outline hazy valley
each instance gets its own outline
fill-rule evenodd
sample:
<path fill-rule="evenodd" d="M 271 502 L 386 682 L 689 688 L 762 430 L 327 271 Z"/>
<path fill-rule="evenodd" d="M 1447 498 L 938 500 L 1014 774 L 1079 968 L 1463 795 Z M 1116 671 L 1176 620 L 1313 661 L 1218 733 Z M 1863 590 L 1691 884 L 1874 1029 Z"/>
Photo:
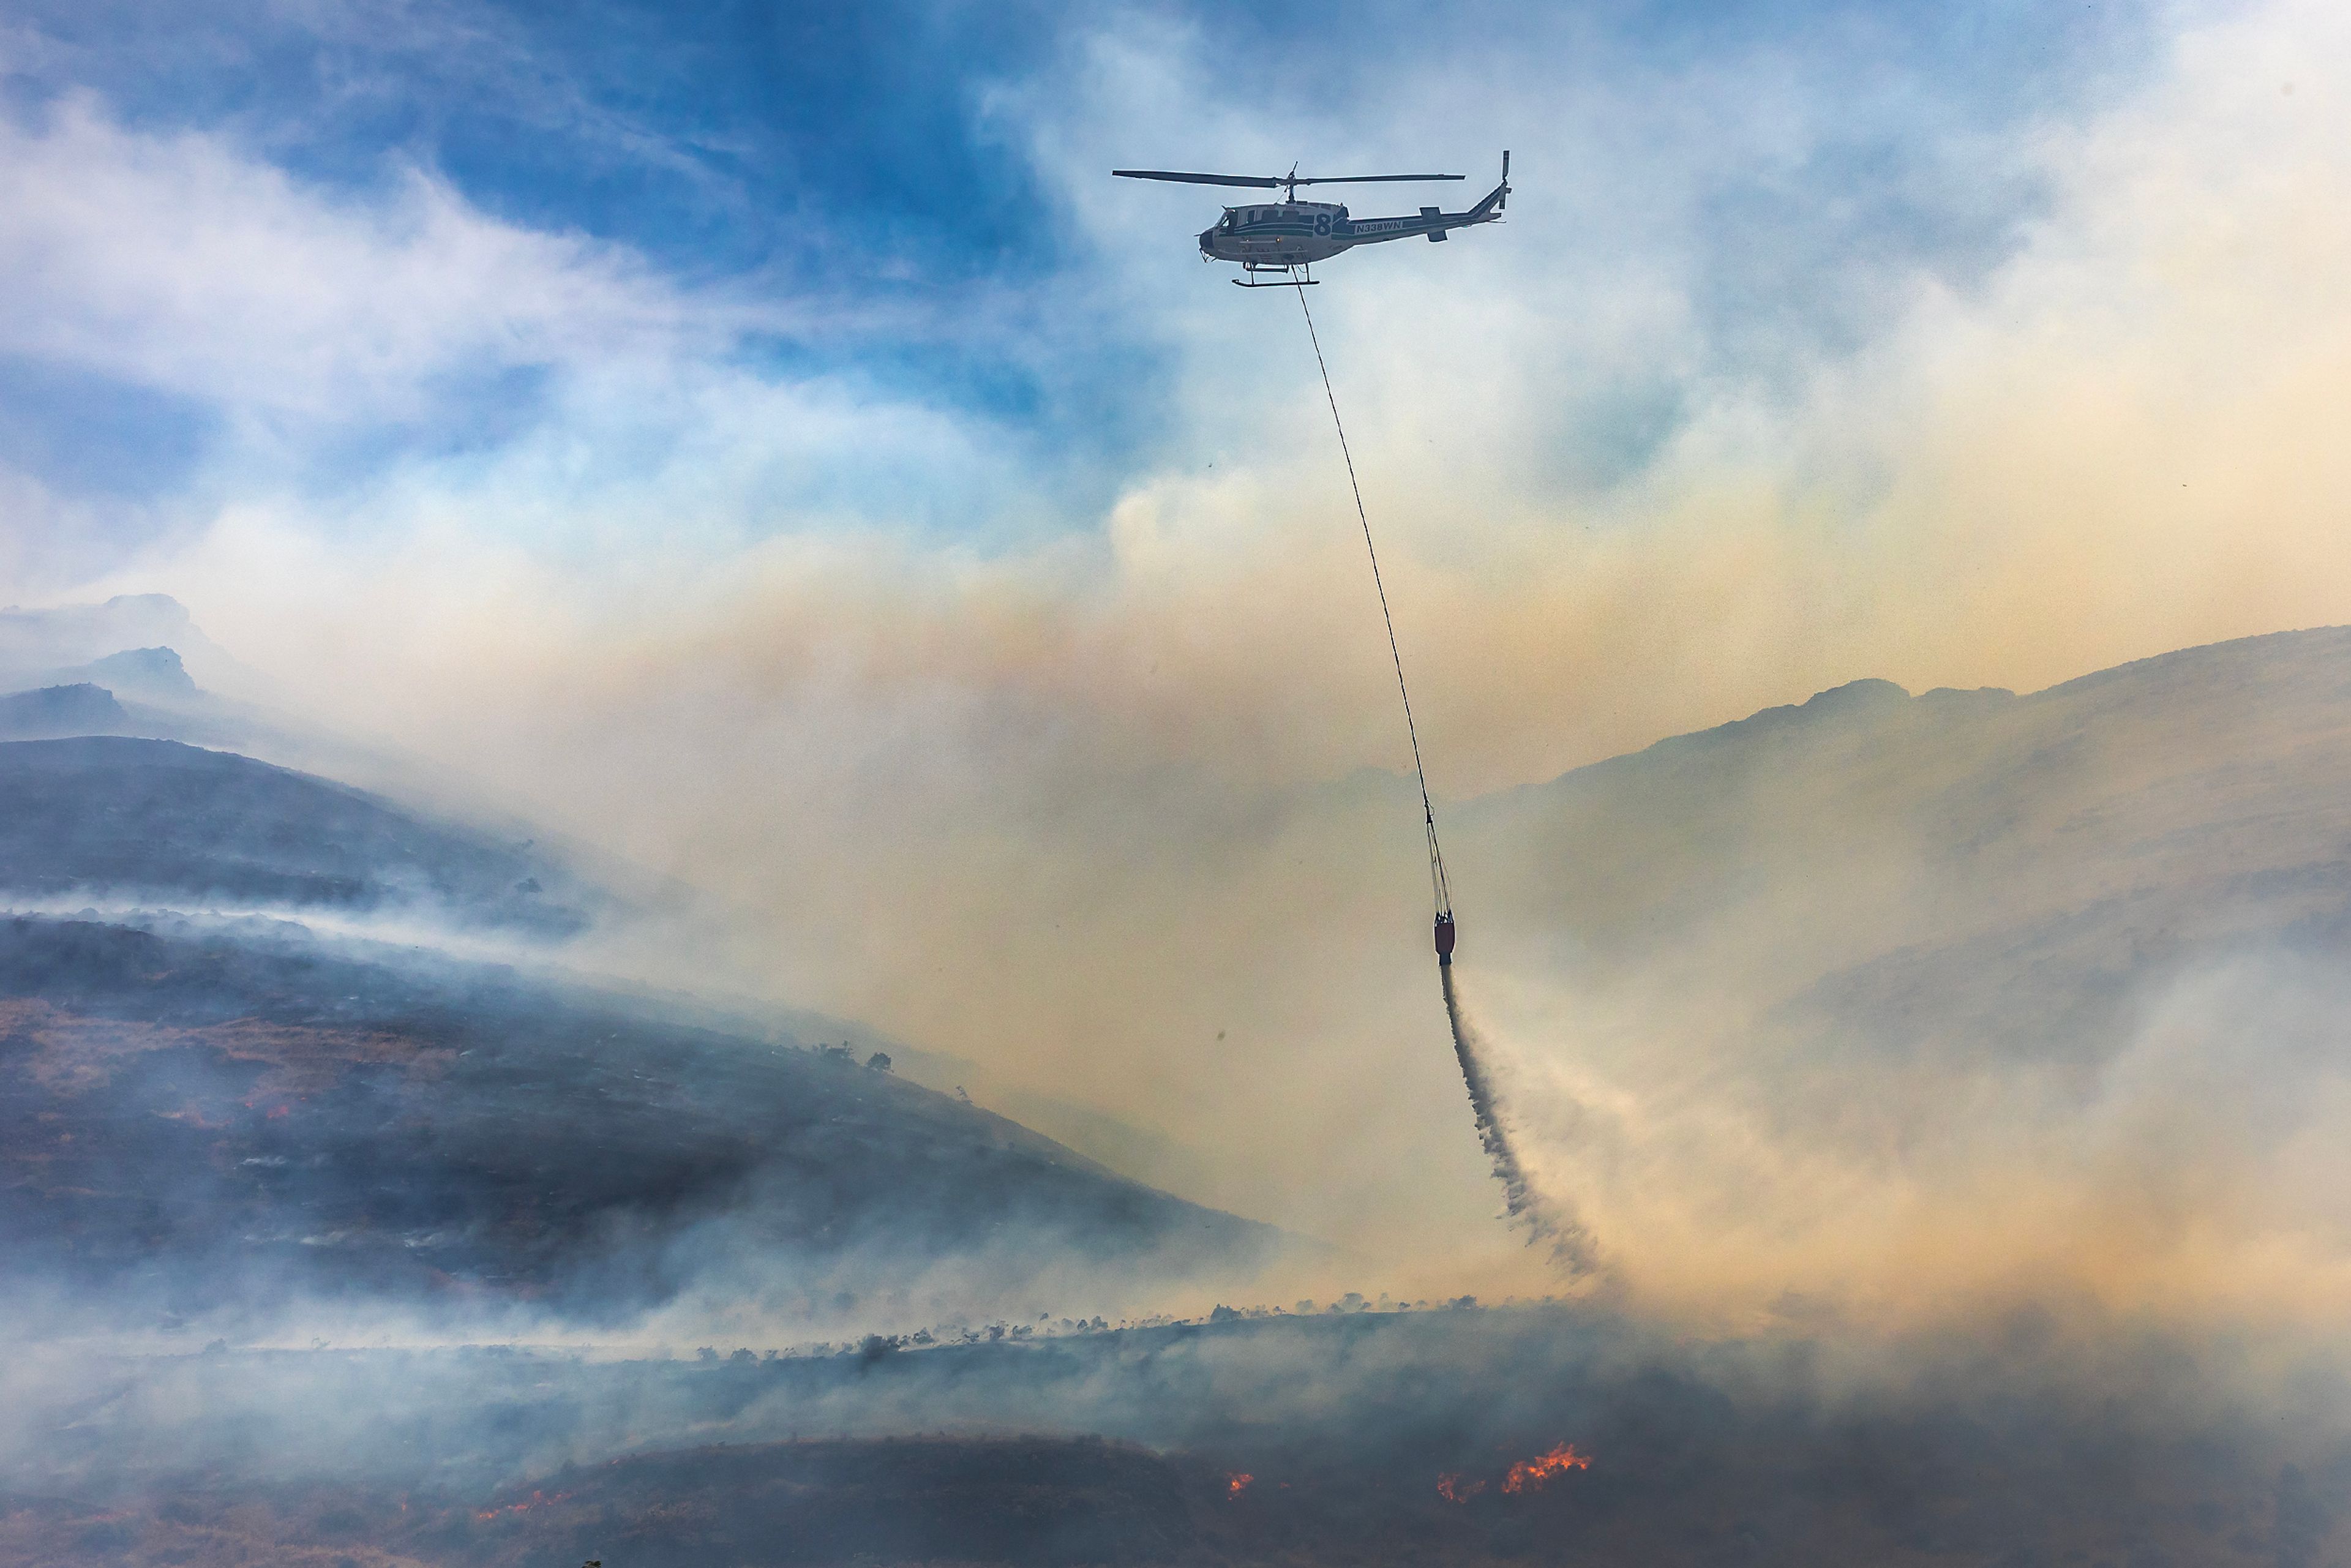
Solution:
<path fill-rule="evenodd" d="M 1657 1262 L 1683 1245 L 1633 1188 L 1667 1159 L 1737 1179 L 1758 1146 L 1702 1150 L 1676 1118 L 1739 1113 L 1862 1184 L 1920 1182 L 2004 1225 L 1981 1180 L 1995 1161 L 2043 1161 L 2146 1071 L 2147 1019 L 2199 976 L 2252 972 L 2294 1005 L 2332 995 L 2351 914 L 2351 634 L 2322 631 L 2189 651 L 2027 696 L 1855 686 L 1458 809 L 1463 877 L 1483 894 L 1474 958 L 1512 1033 L 1510 1112 L 1557 1192 L 1593 1227 L 1604 1267 L 1550 1301 L 1270 1300 L 1270 1281 L 1381 1266 L 1155 1190 L 876 1059 L 876 1051 L 567 967 L 640 912 L 555 845 L 148 729 L 126 695 L 92 680 L 0 700 L 75 733 L 0 744 L 0 1208 L 12 1328 L 0 1550 L 24 1563 L 644 1563 L 1459 1562 L 2323 1563 L 2340 1549 L 2351 1449 L 2335 1366 L 2290 1330 L 2225 1353 L 2095 1272 L 1964 1279 L 1903 1328 L 1857 1319 L 1851 1300 L 1787 1291 L 1740 1323 L 1689 1316 Z M 2224 1187 L 2282 1159 L 2320 1175 L 2314 1111 L 2344 1080 L 2335 1055 L 2261 1012 L 2218 1044 L 2266 1072 L 2264 1143 L 2199 1124 L 2151 1125 L 2116 1166 L 2074 1173 L 2092 1197 L 2132 1190 L 2139 1267 L 2168 1267 L 2216 1210 L 2134 1178 L 2175 1154 Z M 1864 1211 L 1844 1182 L 1777 1173 L 1776 1243 L 1722 1229 L 1721 1255 L 1800 1255 Z M 2227 1213 L 2251 1239 L 2294 1233 L 2327 1256 L 2344 1218 L 2324 1184 Z M 40 671 L 182 668 L 138 650 L 51 649 Z M 2171 1038 L 2167 1071 L 2223 1073 L 2196 1035 Z M 1583 1023 L 1543 1035 L 1544 987 L 1574 996 Z"/>

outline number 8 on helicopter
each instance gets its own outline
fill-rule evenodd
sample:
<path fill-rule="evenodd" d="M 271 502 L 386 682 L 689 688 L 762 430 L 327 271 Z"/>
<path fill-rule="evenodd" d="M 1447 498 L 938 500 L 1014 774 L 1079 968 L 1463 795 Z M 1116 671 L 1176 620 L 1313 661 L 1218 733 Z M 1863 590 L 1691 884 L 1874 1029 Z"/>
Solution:
<path fill-rule="evenodd" d="M 1292 171 L 1284 176 L 1248 176 L 1165 171 L 1113 170 L 1113 176 L 1178 183 L 1283 190 L 1282 200 L 1263 204 L 1228 207 L 1217 224 L 1198 235 L 1202 260 L 1238 263 L 1245 276 L 1231 280 L 1242 287 L 1306 286 L 1317 281 L 1307 273 L 1310 266 L 1362 245 L 1423 235 L 1432 242 L 1444 241 L 1451 230 L 1500 220 L 1509 192 L 1510 153 L 1502 153 L 1502 182 L 1470 209 L 1454 214 L 1424 205 L 1416 215 L 1354 219 L 1344 204 L 1297 200 L 1298 187 L 1316 184 L 1461 181 L 1464 175 L 1442 173 L 1304 177 Z M 1284 275 L 1261 281 L 1258 274 Z"/>

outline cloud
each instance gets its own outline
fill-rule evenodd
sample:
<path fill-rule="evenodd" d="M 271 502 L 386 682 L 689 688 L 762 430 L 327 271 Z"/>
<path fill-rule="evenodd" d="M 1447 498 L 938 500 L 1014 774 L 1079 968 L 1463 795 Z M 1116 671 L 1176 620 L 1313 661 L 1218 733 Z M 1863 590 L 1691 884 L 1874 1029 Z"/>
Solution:
<path fill-rule="evenodd" d="M 486 219 L 443 181 L 417 168 L 399 171 L 381 201 L 349 201 L 309 188 L 204 133 L 144 134 L 122 129 L 85 96 L 55 104 L 40 126 L 1 125 L 0 263 L 17 296 L 0 349 L 110 373 L 134 384 L 215 402 L 257 418 L 335 423 L 414 417 L 426 404 L 434 380 L 458 374 L 672 350 L 688 338 L 716 343 L 721 324 L 692 313 L 675 292 L 615 251 L 575 235 L 536 233 Z"/>
<path fill-rule="evenodd" d="M 935 312 L 668 277 L 625 246 L 491 217 L 435 172 L 392 158 L 373 188 L 335 187 L 295 178 L 223 134 L 132 129 L 88 94 L 68 94 L 38 113 L 0 123 L 0 268 L 20 305 L 0 327 L 0 407 L 10 439 L 0 549 L 26 588 L 82 580 L 143 550 L 171 553 L 200 536 L 235 538 L 255 515 L 298 518 L 265 576 L 282 580 L 297 559 L 319 570 L 340 550 L 404 549 L 444 526 L 467 539 L 508 538 L 580 563 L 683 550 L 694 571 L 768 533 L 893 521 L 972 527 L 1040 492 L 989 415 L 966 415 L 858 373 L 776 361 L 920 327 Z M 983 303 L 955 329 L 982 331 Z"/>

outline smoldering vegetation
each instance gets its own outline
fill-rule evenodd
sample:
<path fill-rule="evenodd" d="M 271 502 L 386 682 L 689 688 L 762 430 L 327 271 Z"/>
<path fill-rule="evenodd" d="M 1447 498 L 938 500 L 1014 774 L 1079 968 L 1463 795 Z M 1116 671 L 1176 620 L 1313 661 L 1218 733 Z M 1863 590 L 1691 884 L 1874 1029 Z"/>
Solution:
<path fill-rule="evenodd" d="M 204 1355 L 88 1366 L 22 1381 L 0 1542 L 17 1562 L 215 1563 L 317 1559 L 444 1564 L 873 1563 L 1439 1563 L 2324 1564 L 2351 1546 L 2340 1500 L 2351 1471 L 2340 1366 L 2223 1355 L 2090 1313 L 2027 1312 L 1961 1333 L 1888 1342 L 1849 1332 L 1706 1342 L 1669 1336 L 1599 1307 L 1456 1305 L 1426 1311 L 1293 1313 L 1043 1339 L 908 1349 L 880 1338 L 835 1354 L 606 1363 L 523 1350 Z"/>
<path fill-rule="evenodd" d="M 907 1082 L 840 1046 L 813 1048 L 663 1022 L 639 1004 L 419 954 L 362 957 L 292 927 L 158 918 L 145 925 L 21 917 L 0 922 L 0 1214 L 13 1294 L 57 1291 L 120 1328 L 196 1322 L 238 1336 L 275 1319 L 289 1296 L 429 1304 L 447 1315 L 497 1301 L 524 1301 L 559 1320 L 611 1323 L 690 1292 L 750 1301 L 796 1321 L 887 1314 L 873 1293 L 945 1273 L 982 1301 L 1081 1256 L 1103 1275 L 1246 1270 L 1276 1250 L 1277 1233 L 1143 1187 L 983 1110 Z"/>

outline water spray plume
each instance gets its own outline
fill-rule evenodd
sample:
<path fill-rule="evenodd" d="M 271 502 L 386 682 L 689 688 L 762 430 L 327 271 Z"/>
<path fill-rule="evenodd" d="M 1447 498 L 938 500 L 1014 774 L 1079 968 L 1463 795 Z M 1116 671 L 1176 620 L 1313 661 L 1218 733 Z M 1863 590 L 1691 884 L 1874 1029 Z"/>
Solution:
<path fill-rule="evenodd" d="M 1579 1222 L 1546 1203 L 1527 1177 L 1499 1114 L 1491 1081 L 1484 1059 L 1484 1042 L 1468 1018 L 1460 998 L 1456 970 L 1447 962 L 1439 969 L 1445 1004 L 1457 1057 L 1472 1106 L 1479 1138 L 1504 1191 L 1508 1214 L 1527 1228 L 1530 1245 L 1548 1244 L 1552 1261 L 1569 1273 L 1582 1275 L 1597 1267 L 1591 1238 Z"/>

